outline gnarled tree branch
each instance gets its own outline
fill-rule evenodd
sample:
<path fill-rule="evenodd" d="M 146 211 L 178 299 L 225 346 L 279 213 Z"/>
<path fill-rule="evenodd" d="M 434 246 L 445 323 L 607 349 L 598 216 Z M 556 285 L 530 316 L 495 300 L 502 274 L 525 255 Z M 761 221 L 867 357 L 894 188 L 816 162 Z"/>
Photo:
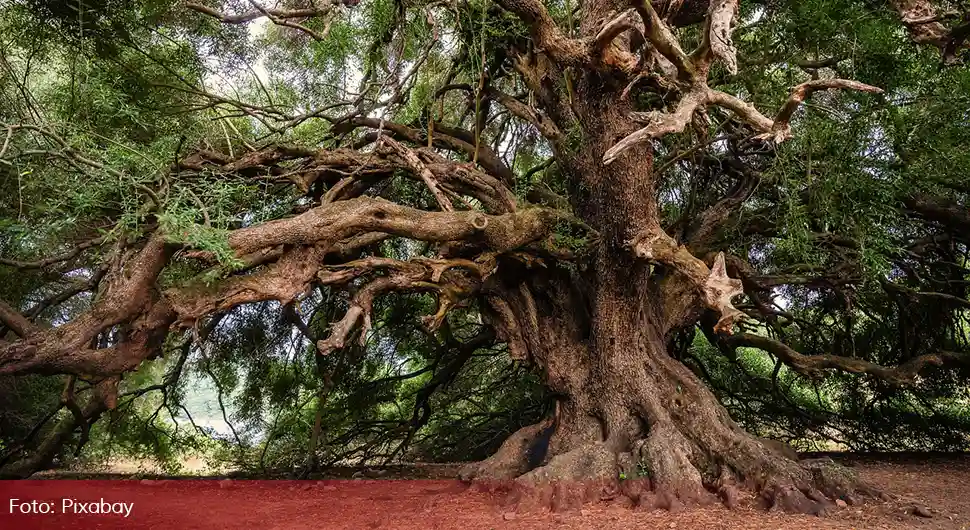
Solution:
<path fill-rule="evenodd" d="M 815 376 L 826 370 L 839 370 L 852 373 L 866 374 L 876 377 L 896 386 L 912 384 L 920 373 L 928 366 L 938 366 L 955 363 L 966 363 L 969 357 L 965 354 L 948 351 L 941 351 L 916 357 L 897 367 L 886 367 L 860 359 L 833 355 L 803 355 L 783 343 L 763 336 L 746 333 L 742 333 L 720 339 L 732 347 L 754 347 L 775 355 L 794 370 L 804 375 Z"/>
<path fill-rule="evenodd" d="M 210 7 L 194 2 L 187 3 L 186 7 L 198 12 L 215 18 L 221 22 L 229 24 L 242 24 L 265 17 L 276 25 L 288 27 L 301 31 L 316 40 L 321 41 L 325 39 L 327 33 L 321 34 L 302 24 L 291 21 L 295 19 L 306 19 L 328 15 L 333 12 L 337 4 L 327 0 L 320 2 L 315 0 L 310 2 L 313 7 L 292 9 L 284 9 L 268 8 L 253 0 L 249 0 L 249 4 L 253 6 L 254 10 L 246 13 L 231 15 L 222 13 Z"/>

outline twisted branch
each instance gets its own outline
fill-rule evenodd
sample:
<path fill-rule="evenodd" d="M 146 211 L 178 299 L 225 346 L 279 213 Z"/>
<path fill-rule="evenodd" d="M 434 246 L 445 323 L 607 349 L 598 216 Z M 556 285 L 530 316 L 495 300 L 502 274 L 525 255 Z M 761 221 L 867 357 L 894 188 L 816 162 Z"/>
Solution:
<path fill-rule="evenodd" d="M 823 355 L 805 355 L 800 353 L 781 342 L 765 337 L 748 333 L 742 333 L 720 339 L 732 347 L 754 347 L 773 354 L 797 372 L 807 376 L 819 376 L 824 370 L 840 370 L 845 372 L 871 375 L 896 386 L 903 386 L 913 384 L 920 373 L 929 366 L 942 366 L 946 364 L 955 364 L 966 363 L 970 358 L 967 354 L 949 351 L 941 351 L 916 357 L 897 367 L 886 367 L 860 359 L 827 354 Z"/>

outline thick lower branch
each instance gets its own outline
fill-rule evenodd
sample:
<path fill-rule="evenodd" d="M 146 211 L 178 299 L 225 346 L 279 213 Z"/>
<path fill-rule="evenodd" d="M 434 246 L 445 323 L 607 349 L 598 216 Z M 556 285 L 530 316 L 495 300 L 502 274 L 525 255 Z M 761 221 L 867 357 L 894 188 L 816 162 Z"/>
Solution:
<path fill-rule="evenodd" d="M 440 242 L 478 239 L 496 251 L 506 251 L 542 238 L 552 230 L 556 222 L 565 217 L 567 213 L 545 208 L 531 208 L 502 215 L 489 215 L 472 211 L 430 212 L 404 206 L 381 199 L 362 197 L 355 199 L 336 202 L 312 209 L 295 217 L 268 222 L 254 227 L 237 230 L 229 234 L 229 244 L 239 257 L 264 248 L 280 245 L 320 245 L 329 246 L 361 232 L 381 232 L 423 241 Z"/>
<path fill-rule="evenodd" d="M 168 290 L 160 298 L 153 285 L 173 250 L 160 232 L 152 235 L 144 247 L 107 274 L 100 297 L 93 307 L 57 329 L 28 333 L 12 309 L 1 315 L 8 324 L 29 336 L 0 346 L 0 374 L 27 373 L 25 372 L 113 375 L 135 368 L 139 363 L 157 355 L 173 321 L 185 326 L 208 314 L 222 312 L 241 304 L 274 299 L 288 304 L 303 294 L 317 277 L 327 255 L 338 254 L 360 238 L 363 245 L 393 234 L 433 242 L 466 241 L 501 253 L 546 237 L 565 213 L 536 207 L 498 216 L 469 211 L 429 212 L 402 206 L 383 200 L 365 197 L 319 206 L 301 215 L 235 231 L 229 234 L 229 245 L 239 256 L 248 257 L 269 251 L 269 259 L 277 258 L 256 273 L 230 277 L 211 286 L 191 285 Z M 91 348 L 92 340 L 105 330 L 123 323 L 130 329 L 120 343 L 104 349 Z M 424 272 L 421 281 L 433 284 L 449 266 L 467 267 L 468 263 L 451 262 L 414 264 Z M 431 322 L 439 322 L 460 294 L 449 287 L 439 289 L 441 306 Z M 354 278 L 345 270 L 333 274 Z"/>

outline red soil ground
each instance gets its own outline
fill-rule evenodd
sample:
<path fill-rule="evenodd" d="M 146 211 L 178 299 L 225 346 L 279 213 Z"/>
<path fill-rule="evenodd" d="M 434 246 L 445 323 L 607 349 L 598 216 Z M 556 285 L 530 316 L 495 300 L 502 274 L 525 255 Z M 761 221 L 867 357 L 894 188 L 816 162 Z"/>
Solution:
<path fill-rule="evenodd" d="M 825 517 L 799 516 L 766 512 L 752 508 L 727 509 L 717 506 L 677 512 L 632 510 L 606 505 L 588 505 L 579 512 L 518 514 L 502 507 L 499 501 L 485 494 L 469 491 L 456 481 L 441 479 L 454 474 L 454 467 L 433 467 L 432 478 L 417 480 L 212 481 L 192 480 L 30 481 L 0 482 L 0 529 L 113 529 L 295 529 L 459 529 L 463 530 L 514 529 L 762 529 L 970 529 L 970 456 L 856 459 L 848 462 L 869 482 L 894 494 L 893 502 L 872 501 L 862 506 L 836 507 Z M 70 514 L 34 515 L 9 514 L 9 499 L 55 501 L 59 511 L 61 498 L 135 503 L 130 516 Z M 430 476 L 426 469 L 409 475 Z M 912 514 L 917 507 L 929 517 Z"/>

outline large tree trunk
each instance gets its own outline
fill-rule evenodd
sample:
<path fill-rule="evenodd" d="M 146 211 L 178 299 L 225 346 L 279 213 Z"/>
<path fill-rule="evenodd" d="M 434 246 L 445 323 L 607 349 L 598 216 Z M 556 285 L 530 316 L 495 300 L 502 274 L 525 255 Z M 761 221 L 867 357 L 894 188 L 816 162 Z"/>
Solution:
<path fill-rule="evenodd" d="M 843 469 L 825 462 L 799 463 L 740 429 L 706 386 L 689 369 L 666 353 L 667 336 L 681 322 L 691 326 L 703 308 L 689 290 L 665 288 L 677 279 L 636 258 L 626 242 L 658 221 L 650 144 L 632 149 L 609 167 L 601 164 L 602 154 L 631 128 L 624 109 L 608 81 L 589 80 L 578 82 L 575 112 L 586 117 L 582 150 L 564 164 L 574 180 L 576 210 L 600 235 L 595 263 L 584 273 L 553 273 L 528 285 L 508 280 L 501 294 L 522 333 L 527 356 L 543 370 L 547 384 L 558 400 L 555 416 L 513 434 L 493 457 L 462 470 L 463 479 L 493 484 L 514 479 L 516 493 L 533 492 L 523 497 L 567 506 L 594 497 L 621 495 L 641 505 L 673 508 L 683 503 L 707 502 L 719 494 L 727 504 L 735 503 L 739 485 L 760 492 L 769 505 L 788 510 L 817 512 L 832 498 L 854 501 L 853 494 L 870 492 Z"/>
<path fill-rule="evenodd" d="M 739 488 L 759 492 L 767 507 L 818 514 L 834 498 L 854 502 L 859 494 L 875 494 L 844 469 L 829 461 L 797 462 L 773 445 L 744 432 L 696 375 L 667 353 L 661 327 L 660 309 L 648 299 L 646 284 L 635 281 L 640 273 L 629 262 L 626 267 L 599 271 L 588 336 L 573 316 L 583 312 L 558 301 L 569 300 L 568 287 L 544 285 L 531 300 L 523 288 L 512 307 L 535 308 L 537 334 L 528 341 L 531 352 L 544 373 L 547 385 L 557 397 L 556 415 L 513 434 L 493 457 L 463 469 L 462 479 L 478 481 L 491 487 L 513 485 L 516 497 L 556 508 L 618 495 L 642 506 L 670 508 L 713 500 L 718 496 L 729 506 L 737 502 Z M 519 315 L 525 323 L 528 308 Z"/>

